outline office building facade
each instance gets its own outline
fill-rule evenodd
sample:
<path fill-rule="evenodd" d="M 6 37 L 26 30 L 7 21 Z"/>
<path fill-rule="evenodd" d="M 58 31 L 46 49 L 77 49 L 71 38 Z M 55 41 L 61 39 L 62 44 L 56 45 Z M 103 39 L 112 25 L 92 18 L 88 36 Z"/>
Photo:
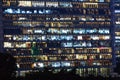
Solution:
<path fill-rule="evenodd" d="M 109 0 L 1 0 L 2 2 L 1 6 L 2 14 L 1 18 L 2 20 L 2 24 L 1 22 L 3 33 L 3 38 L 1 38 L 1 40 L 3 45 L 1 48 L 2 51 L 5 52 L 12 54 L 17 60 L 17 65 L 19 70 L 24 71 L 26 71 L 34 69 L 42 69 L 45 67 L 51 67 L 56 69 L 57 70 L 64 68 L 70 69 L 74 67 L 77 67 L 77 72 L 81 75 L 90 74 L 94 74 L 96 75 L 100 73 L 109 74 L 111 70 L 115 64 L 114 60 L 114 56 L 113 47 L 114 47 L 112 38 L 113 36 L 113 31 L 112 33 L 113 26 L 111 16 L 112 15 L 111 10 L 111 3 L 113 3 Z"/>
<path fill-rule="evenodd" d="M 114 30 L 115 34 L 115 48 L 116 58 L 116 62 L 119 63 L 120 63 L 120 0 L 115 0 L 114 3 L 113 7 L 114 5 L 114 16 L 113 20 L 114 18 L 114 22 L 115 32 Z"/>

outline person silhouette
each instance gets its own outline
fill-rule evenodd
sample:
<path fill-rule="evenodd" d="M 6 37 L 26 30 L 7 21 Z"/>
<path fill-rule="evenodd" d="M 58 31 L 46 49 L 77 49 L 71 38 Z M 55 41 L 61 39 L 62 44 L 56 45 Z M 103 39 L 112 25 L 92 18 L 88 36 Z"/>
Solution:
<path fill-rule="evenodd" d="M 14 77 L 16 73 L 15 72 L 17 69 L 16 63 L 16 59 L 11 55 L 7 53 L 0 53 L 0 80 L 12 80 L 12 77 Z"/>

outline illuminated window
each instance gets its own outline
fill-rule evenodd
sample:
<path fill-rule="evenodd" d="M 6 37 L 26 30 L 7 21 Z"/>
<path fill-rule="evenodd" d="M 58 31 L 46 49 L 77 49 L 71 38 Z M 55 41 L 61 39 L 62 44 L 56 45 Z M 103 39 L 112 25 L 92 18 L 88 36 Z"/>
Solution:
<path fill-rule="evenodd" d="M 43 68 L 44 66 L 44 64 L 42 63 L 37 62 L 39 63 L 35 63 L 31 66 L 34 68 Z"/>
<path fill-rule="evenodd" d="M 73 47 L 81 47 L 82 45 L 82 43 L 78 42 L 74 42 L 73 45 Z"/>
<path fill-rule="evenodd" d="M 60 67 L 61 66 L 60 62 L 53 62 L 51 63 L 52 67 Z"/>
<path fill-rule="evenodd" d="M 70 66 L 70 62 L 61 62 L 61 66 L 64 67 L 69 67 Z"/>
<path fill-rule="evenodd" d="M 98 21 L 105 21 L 105 17 L 100 16 L 101 17 L 95 19 Z"/>
<path fill-rule="evenodd" d="M 73 43 L 71 42 L 62 42 L 61 45 L 63 47 L 72 47 L 73 45 Z"/>
<path fill-rule="evenodd" d="M 27 20 L 27 18 L 25 17 L 19 17 L 18 20 Z"/>
<path fill-rule="evenodd" d="M 82 36 L 77 36 L 77 40 L 83 40 Z"/>
<path fill-rule="evenodd" d="M 16 6 L 17 2 L 16 4 L 16 0 L 2 0 L 2 5 L 5 6 Z"/>
<path fill-rule="evenodd" d="M 78 55 L 77 53 L 76 58 L 76 59 L 81 60 L 86 60 L 87 59 L 87 55 Z"/>
<path fill-rule="evenodd" d="M 99 36 L 97 35 L 92 35 L 91 38 L 93 40 L 99 40 Z"/>
<path fill-rule="evenodd" d="M 110 36 L 99 36 L 100 40 L 109 40 L 110 38 Z"/>
<path fill-rule="evenodd" d="M 104 0 L 98 0 L 98 2 L 104 2 Z"/>
<path fill-rule="evenodd" d="M 85 29 L 80 29 L 78 28 L 77 30 L 77 28 L 73 30 L 73 33 L 78 34 L 85 34 Z"/>
<path fill-rule="evenodd" d="M 12 43 L 8 42 L 4 42 L 4 48 L 13 48 L 13 47 Z"/>
<path fill-rule="evenodd" d="M 29 29 L 25 31 L 27 32 L 25 33 L 29 34 L 33 34 L 33 30 L 31 29 Z"/>
<path fill-rule="evenodd" d="M 49 58 L 45 55 L 43 55 L 38 58 L 39 59 L 43 61 L 49 60 L 47 59 Z"/>
<path fill-rule="evenodd" d="M 73 36 L 72 35 L 66 36 L 68 35 L 63 36 L 65 35 L 61 35 L 60 38 L 60 40 L 72 40 L 73 38 Z"/>
<path fill-rule="evenodd" d="M 98 32 L 102 34 L 109 34 L 110 33 L 109 29 L 99 29 L 99 31 Z"/>
<path fill-rule="evenodd" d="M 45 2 L 36 1 L 32 1 L 32 6 L 35 7 L 45 7 Z"/>
<path fill-rule="evenodd" d="M 120 39 L 120 36 L 116 36 L 115 39 Z"/>
<path fill-rule="evenodd" d="M 86 47 L 91 47 L 92 45 L 92 43 L 88 41 L 86 45 L 88 46 Z"/>
<path fill-rule="evenodd" d="M 9 8 L 3 11 L 6 13 L 13 13 L 13 9 Z"/>
<path fill-rule="evenodd" d="M 4 33 L 4 40 L 3 44 L 4 50 L 9 52 L 18 57 L 20 55 L 19 59 L 21 61 L 18 66 L 20 68 L 41 68 L 49 66 L 58 68 L 59 67 L 68 67 L 77 66 L 81 67 L 88 66 L 104 66 L 112 64 L 108 61 L 112 58 L 111 38 L 110 34 L 111 22 L 111 13 L 109 9 L 110 5 L 110 0 L 70 0 L 72 1 L 63 0 L 59 1 L 55 0 L 49 0 L 45 1 L 39 0 L 2 0 L 3 2 L 3 25 L 5 26 Z M 31 57 L 31 50 L 32 42 L 35 42 L 40 52 L 40 55 L 35 55 L 34 58 L 37 62 L 30 63 L 33 61 L 33 57 Z M 117 32 L 115 33 L 116 37 L 115 37 L 117 44 L 116 42 L 115 46 L 120 46 L 118 43 L 120 42 L 120 28 L 116 28 Z M 116 24 L 119 24 L 120 22 L 119 14 L 116 14 Z M 90 74 L 90 72 L 94 72 L 92 68 L 87 69 L 81 69 L 81 70 L 85 71 L 88 70 Z M 118 13 L 120 12 L 117 8 L 114 12 Z M 90 64 L 89 59 L 93 59 L 93 60 Z M 120 27 L 119 25 L 116 25 L 116 27 Z M 82 75 L 82 71 L 81 72 Z"/>
<path fill-rule="evenodd" d="M 30 37 L 26 35 L 24 37 L 23 35 L 23 40 L 30 40 Z"/>
<path fill-rule="evenodd" d="M 51 34 L 55 33 L 59 34 L 60 32 L 58 28 L 50 28 L 46 31 L 49 33 L 53 33 Z"/>
<path fill-rule="evenodd" d="M 59 40 L 60 39 L 58 35 L 51 35 L 47 36 L 48 41 L 49 40 L 53 40 L 51 41 L 55 40 Z"/>
<path fill-rule="evenodd" d="M 98 8 L 98 3 L 83 3 L 83 7 L 86 8 Z"/>
<path fill-rule="evenodd" d="M 120 35 L 120 32 L 115 32 L 116 35 Z"/>
<path fill-rule="evenodd" d="M 45 10 L 46 15 L 47 14 L 51 14 L 52 12 L 52 10 Z"/>
<path fill-rule="evenodd" d="M 60 7 L 72 7 L 72 4 L 68 2 L 60 2 Z"/>
<path fill-rule="evenodd" d="M 41 30 L 37 29 L 33 31 L 35 32 L 33 33 L 39 33 L 44 34 L 46 32 L 44 30 L 40 29 Z"/>
<path fill-rule="evenodd" d="M 120 24 L 120 21 L 117 21 L 114 23 L 119 24 Z"/>
<path fill-rule="evenodd" d="M 62 29 L 61 27 L 60 32 L 62 34 L 67 34 L 71 33 L 71 30 L 69 29 Z"/>
<path fill-rule="evenodd" d="M 4 40 L 12 40 L 12 35 L 4 35 Z"/>
<path fill-rule="evenodd" d="M 86 19 L 86 21 L 94 21 L 94 18 L 93 18 L 89 16 L 87 16 Z"/>
<path fill-rule="evenodd" d="M 19 1 L 18 3 L 20 4 L 17 6 L 24 6 L 31 7 L 32 5 L 31 1 Z"/>
<path fill-rule="evenodd" d="M 49 60 L 54 61 L 52 60 L 57 60 L 57 57 L 49 57 Z"/>
<path fill-rule="evenodd" d="M 86 21 L 86 17 L 84 16 L 82 16 L 81 15 L 80 20 L 85 21 Z"/>
<path fill-rule="evenodd" d="M 86 33 L 97 33 L 97 29 L 90 29 L 88 30 L 87 28 Z"/>
<path fill-rule="evenodd" d="M 58 7 L 58 2 L 46 2 L 46 7 Z"/>

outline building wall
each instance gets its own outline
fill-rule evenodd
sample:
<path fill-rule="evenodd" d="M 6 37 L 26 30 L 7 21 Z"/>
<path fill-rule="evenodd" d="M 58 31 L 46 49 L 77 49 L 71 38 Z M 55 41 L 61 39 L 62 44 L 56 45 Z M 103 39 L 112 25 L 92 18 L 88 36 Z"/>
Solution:
<path fill-rule="evenodd" d="M 115 31 L 115 46 L 116 58 L 117 62 L 120 62 L 120 1 L 119 0 L 115 0 L 114 3 L 114 17 Z"/>
<path fill-rule="evenodd" d="M 3 52 L 3 29 L 2 26 L 3 28 L 2 21 L 2 3 L 1 5 L 2 2 L 0 0 L 0 52 Z"/>
<path fill-rule="evenodd" d="M 88 73 L 96 71 L 96 75 L 99 72 L 103 72 L 107 74 L 109 73 L 109 68 L 114 65 L 113 64 L 113 58 L 112 60 L 113 55 L 112 46 L 113 48 L 112 39 L 112 35 L 111 14 L 111 9 L 110 11 L 111 4 L 110 0 L 55 0 L 45 0 L 41 1 L 37 0 L 33 1 L 33 0 L 29 1 L 25 0 L 4 0 L 2 1 L 3 19 L 4 43 L 3 48 L 4 46 L 4 52 L 8 52 L 15 56 L 19 69 L 24 70 L 36 69 L 46 67 L 63 68 L 68 68 L 77 67 L 82 69 L 78 71 L 80 72 L 84 72 L 88 71 Z"/>

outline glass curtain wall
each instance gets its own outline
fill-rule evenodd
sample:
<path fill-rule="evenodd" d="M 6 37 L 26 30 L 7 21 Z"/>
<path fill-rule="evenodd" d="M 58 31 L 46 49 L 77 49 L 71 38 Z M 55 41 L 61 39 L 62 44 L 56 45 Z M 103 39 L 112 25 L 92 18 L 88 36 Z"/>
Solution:
<path fill-rule="evenodd" d="M 2 13 L 3 18 L 4 42 L 3 41 L 4 52 L 6 52 L 10 53 L 17 59 L 17 63 L 18 69 L 22 70 L 41 69 L 44 67 L 52 67 L 56 69 L 61 68 L 69 68 L 78 67 L 78 72 L 82 75 L 84 75 L 83 72 L 88 71 L 88 74 L 91 74 L 95 72 L 95 74 L 106 72 L 104 73 L 108 74 L 110 70 L 110 69 L 113 64 L 112 59 L 113 59 L 112 50 L 112 40 L 111 36 L 112 32 L 111 30 L 113 26 L 111 24 L 111 12 L 110 7 L 111 1 L 109 0 L 2 0 L 2 7 L 3 15 Z"/>

